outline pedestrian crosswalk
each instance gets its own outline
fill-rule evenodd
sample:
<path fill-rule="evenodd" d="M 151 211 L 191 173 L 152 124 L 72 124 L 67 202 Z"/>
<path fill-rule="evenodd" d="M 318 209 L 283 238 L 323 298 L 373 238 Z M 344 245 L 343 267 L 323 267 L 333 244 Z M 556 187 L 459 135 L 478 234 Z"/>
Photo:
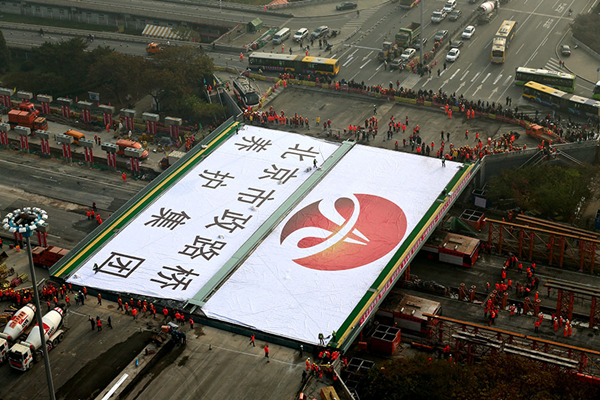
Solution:
<path fill-rule="evenodd" d="M 550 58 L 548 62 L 545 64 L 544 69 L 552 71 L 560 71 L 561 69 L 561 67 L 558 60 L 554 58 Z"/>
<path fill-rule="evenodd" d="M 361 10 L 358 16 L 354 15 L 343 27 L 342 29 L 345 29 L 351 31 L 361 28 L 368 19 L 380 9 L 383 4 L 376 6 L 363 10 Z"/>

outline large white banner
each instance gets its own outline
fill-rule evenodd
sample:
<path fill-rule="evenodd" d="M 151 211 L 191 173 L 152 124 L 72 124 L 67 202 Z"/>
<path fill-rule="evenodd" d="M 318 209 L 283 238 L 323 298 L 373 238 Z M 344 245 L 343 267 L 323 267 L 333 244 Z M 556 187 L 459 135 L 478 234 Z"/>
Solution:
<path fill-rule="evenodd" d="M 228 140 L 178 182 L 158 198 L 97 252 L 68 281 L 85 286 L 179 300 L 186 300 L 194 296 L 213 275 L 291 194 L 313 173 L 314 169 L 308 171 L 316 160 L 319 165 L 334 152 L 338 145 L 301 135 L 248 126 Z"/>
<path fill-rule="evenodd" d="M 439 159 L 361 146 L 357 146 L 348 153 L 320 183 L 265 240 L 244 263 L 209 300 L 202 310 L 210 317 L 248 326 L 263 331 L 310 343 L 318 343 L 318 334 L 330 335 L 333 331 L 337 331 L 417 224 L 458 171 L 459 163 L 446 161 L 445 168 Z"/>

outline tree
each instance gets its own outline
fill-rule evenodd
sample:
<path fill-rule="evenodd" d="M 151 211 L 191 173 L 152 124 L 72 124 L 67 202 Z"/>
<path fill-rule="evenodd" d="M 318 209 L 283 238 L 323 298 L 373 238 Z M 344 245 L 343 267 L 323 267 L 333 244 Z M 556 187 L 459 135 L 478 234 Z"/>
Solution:
<path fill-rule="evenodd" d="M 591 168 L 567 168 L 547 163 L 543 163 L 532 167 L 527 167 L 516 170 L 503 170 L 499 176 L 493 177 L 488 184 L 487 194 L 495 207 L 502 209 L 520 208 L 521 210 L 542 216 L 565 220 L 569 219 L 574 213 L 578 204 L 582 198 L 589 196 L 588 184 L 591 177 Z"/>
<path fill-rule="evenodd" d="M 365 373 L 359 374 L 358 391 L 361 399 L 372 400 L 384 399 L 388 400 L 473 399 L 537 399 L 541 400 L 554 399 L 596 399 L 599 393 L 597 388 L 581 381 L 573 372 L 566 372 L 550 368 L 542 368 L 536 363 L 523 357 L 500 354 L 485 358 L 470 366 L 459 363 L 450 363 L 446 360 L 434 360 L 420 355 L 411 359 L 398 359 L 388 362 L 378 369 L 374 368 Z"/>
<path fill-rule="evenodd" d="M 6 73 L 10 67 L 11 58 L 10 51 L 7 46 L 6 41 L 1 30 L 0 31 L 0 74 Z"/>
<path fill-rule="evenodd" d="M 131 98 L 138 99 L 144 95 L 146 91 L 142 84 L 145 80 L 144 75 L 148 73 L 148 67 L 152 68 L 144 57 L 131 55 L 112 51 L 110 53 L 96 58 L 89 70 L 89 77 L 90 83 L 111 93 L 120 103 L 124 102 L 127 95 L 131 95 Z"/>
<path fill-rule="evenodd" d="M 211 84 L 214 67 L 211 59 L 200 50 L 191 46 L 171 46 L 153 56 L 153 66 L 144 77 L 145 81 L 144 86 L 148 89 L 147 93 L 152 95 L 160 111 L 171 112 L 175 114 L 183 114 L 181 110 L 193 108 L 186 104 L 186 99 L 191 96 L 200 97 L 206 84 Z"/>

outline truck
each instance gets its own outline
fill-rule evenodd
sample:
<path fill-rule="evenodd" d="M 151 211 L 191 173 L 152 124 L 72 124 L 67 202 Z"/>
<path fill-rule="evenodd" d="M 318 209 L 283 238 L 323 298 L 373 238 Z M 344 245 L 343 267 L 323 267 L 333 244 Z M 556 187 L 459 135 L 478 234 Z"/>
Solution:
<path fill-rule="evenodd" d="M 41 348 L 42 342 L 38 324 L 36 324 L 27 337 L 26 340 L 15 344 L 11 347 L 8 353 L 8 360 L 12 368 L 22 371 L 26 371 L 32 368 L 33 364 L 40 361 L 43 357 L 43 353 Z M 64 330 L 60 329 L 62 325 L 64 312 L 59 306 L 48 312 L 42 319 L 42 323 L 44 328 L 44 334 L 48 351 L 52 350 L 55 347 L 64 339 Z"/>
<path fill-rule="evenodd" d="M 159 164 L 161 168 L 161 169 L 165 170 L 166 169 L 171 165 L 172 165 L 185 156 L 185 153 L 180 151 L 172 151 L 165 157 L 161 160 Z"/>
<path fill-rule="evenodd" d="M 541 141 L 544 141 L 548 143 L 563 143 L 565 140 L 550 130 L 546 128 L 536 124 L 531 124 L 526 130 L 526 134 L 535 138 Z"/>
<path fill-rule="evenodd" d="M 421 30 L 421 23 L 412 22 L 411 24 L 404 28 L 400 28 L 398 32 L 395 37 L 395 42 L 397 46 L 401 48 L 408 47 L 420 36 Z"/>
<path fill-rule="evenodd" d="M 166 48 L 171 46 L 169 42 L 166 45 L 161 43 L 152 42 L 147 45 L 146 52 L 149 55 L 153 55 L 163 51 Z"/>
<path fill-rule="evenodd" d="M 40 112 L 39 110 L 35 108 L 35 105 L 27 100 L 23 100 L 18 106 L 18 110 L 23 111 L 28 111 L 33 113 L 37 116 L 39 116 Z"/>
<path fill-rule="evenodd" d="M 478 24 L 489 23 L 495 16 L 499 8 L 499 4 L 498 0 L 492 1 L 487 1 L 481 4 L 477 9 L 478 14 L 476 20 Z"/>
<path fill-rule="evenodd" d="M 395 58 L 401 53 L 397 45 L 387 41 L 382 43 L 382 49 L 379 53 L 378 55 L 378 59 L 379 61 L 383 61 L 387 60 L 390 61 Z"/>
<path fill-rule="evenodd" d="M 8 343 L 18 340 L 22 333 L 25 332 L 35 317 L 35 312 L 36 308 L 33 304 L 28 304 L 16 312 L 6 325 L 2 333 L 0 333 L 0 362 L 4 362 L 6 359 L 8 351 Z"/>
<path fill-rule="evenodd" d="M 12 130 L 16 125 L 30 128 L 32 131 L 37 130 L 48 130 L 48 123 L 44 117 L 39 117 L 35 112 L 27 111 L 16 110 L 12 110 L 8 113 L 9 119 L 9 123 Z"/>
<path fill-rule="evenodd" d="M 32 255 L 33 261 L 35 266 L 39 267 L 48 268 L 52 266 L 59 260 L 67 254 L 69 250 L 55 246 L 50 246 L 46 247 L 40 246 L 36 246 L 32 251 Z"/>

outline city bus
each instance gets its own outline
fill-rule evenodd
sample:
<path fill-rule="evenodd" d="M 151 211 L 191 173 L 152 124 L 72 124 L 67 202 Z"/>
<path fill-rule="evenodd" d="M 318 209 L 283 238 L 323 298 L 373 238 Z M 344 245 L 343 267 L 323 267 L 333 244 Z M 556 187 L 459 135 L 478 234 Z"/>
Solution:
<path fill-rule="evenodd" d="M 586 98 L 568 93 L 536 82 L 527 82 L 524 86 L 523 97 L 530 101 L 534 101 L 557 110 L 561 110 L 578 116 L 596 118 L 600 118 L 600 101 Z"/>
<path fill-rule="evenodd" d="M 242 76 L 236 77 L 233 81 L 233 90 L 239 101 L 245 108 L 253 108 L 258 106 L 260 98 L 259 97 L 248 78 Z"/>
<path fill-rule="evenodd" d="M 507 49 L 515 34 L 517 23 L 516 21 L 505 20 L 497 32 L 493 40 L 492 46 L 491 57 L 491 63 L 504 63 L 505 59 L 505 54 Z"/>
<path fill-rule="evenodd" d="M 420 1 L 421 0 L 399 0 L 399 3 L 400 7 L 404 9 L 409 9 L 417 5 Z"/>
<path fill-rule="evenodd" d="M 576 77 L 575 75 L 561 72 L 542 69 L 536 69 L 521 67 L 517 67 L 515 75 L 515 84 L 522 86 L 529 81 L 533 81 L 544 85 L 551 86 L 557 89 L 571 93 L 575 90 L 575 81 Z"/>
<path fill-rule="evenodd" d="M 256 52 L 252 52 L 249 57 L 249 68 L 255 70 L 262 69 L 283 72 L 293 72 L 307 74 L 315 74 L 338 75 L 340 67 L 338 59 L 325 58 L 300 55 L 292 55 Z"/>
<path fill-rule="evenodd" d="M 595 85 L 593 93 L 593 98 L 595 99 L 599 99 L 600 101 L 600 81 L 598 81 Z"/>

